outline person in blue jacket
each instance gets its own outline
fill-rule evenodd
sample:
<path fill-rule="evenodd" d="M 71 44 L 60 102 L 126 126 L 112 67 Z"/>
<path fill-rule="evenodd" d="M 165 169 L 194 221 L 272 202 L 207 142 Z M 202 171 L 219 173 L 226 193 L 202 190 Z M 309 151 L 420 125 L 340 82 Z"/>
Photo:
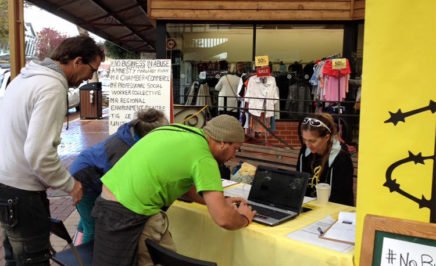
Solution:
<path fill-rule="evenodd" d="M 116 132 L 103 141 L 81 152 L 71 165 L 69 169 L 74 178 L 82 182 L 83 190 L 83 197 L 76 206 L 80 216 L 79 228 L 83 233 L 83 244 L 94 239 L 94 226 L 95 222 L 91 214 L 96 198 L 100 195 L 102 188 L 101 177 L 114 166 L 117 161 L 140 139 L 155 128 L 169 124 L 163 112 L 151 108 L 137 112 L 137 118 L 120 126 Z"/>

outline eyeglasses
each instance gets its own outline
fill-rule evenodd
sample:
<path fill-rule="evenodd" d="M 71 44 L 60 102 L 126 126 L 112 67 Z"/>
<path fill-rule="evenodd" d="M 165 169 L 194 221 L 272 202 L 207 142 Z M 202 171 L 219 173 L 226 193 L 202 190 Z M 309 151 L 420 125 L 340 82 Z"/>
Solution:
<path fill-rule="evenodd" d="M 320 120 L 315 118 L 306 117 L 302 122 L 302 124 L 309 124 L 310 126 L 317 127 L 323 127 L 329 131 L 330 134 L 331 132 L 331 131 L 329 127 L 324 123 Z"/>
<path fill-rule="evenodd" d="M 87 64 L 91 69 L 93 73 L 98 71 L 98 69 L 94 68 L 91 64 L 87 63 Z"/>

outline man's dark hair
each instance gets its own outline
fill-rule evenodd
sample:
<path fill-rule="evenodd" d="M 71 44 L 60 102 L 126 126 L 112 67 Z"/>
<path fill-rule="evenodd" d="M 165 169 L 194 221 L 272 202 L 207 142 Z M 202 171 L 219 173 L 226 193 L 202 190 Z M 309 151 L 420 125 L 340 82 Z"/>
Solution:
<path fill-rule="evenodd" d="M 66 64 L 77 57 L 82 57 L 83 63 L 87 64 L 94 60 L 98 55 L 104 61 L 105 56 L 103 51 L 101 47 L 99 47 L 91 37 L 80 35 L 81 36 L 71 37 L 66 39 L 56 48 L 52 51 L 49 57 L 53 60 L 58 61 L 62 64 Z"/>

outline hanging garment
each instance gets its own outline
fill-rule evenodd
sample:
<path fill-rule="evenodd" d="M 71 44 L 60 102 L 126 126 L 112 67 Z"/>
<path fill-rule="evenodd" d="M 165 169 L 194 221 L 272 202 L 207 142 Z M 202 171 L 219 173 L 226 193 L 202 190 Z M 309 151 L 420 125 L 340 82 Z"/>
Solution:
<path fill-rule="evenodd" d="M 279 95 L 278 88 L 276 85 L 275 78 L 271 76 L 263 77 L 252 76 L 248 82 L 247 90 L 244 97 L 246 102 L 248 102 L 249 113 L 257 116 L 261 116 L 261 113 L 264 112 L 266 118 L 274 116 L 274 105 L 279 101 Z"/>
<path fill-rule="evenodd" d="M 321 99 L 328 101 L 343 101 L 345 98 L 348 91 L 348 87 L 349 79 L 351 71 L 349 62 L 346 58 L 346 67 L 342 69 L 338 70 L 333 68 L 332 59 L 327 59 L 322 70 L 324 82 L 323 90 Z"/>
<path fill-rule="evenodd" d="M 286 101 L 286 109 L 288 112 L 288 117 L 292 119 L 301 119 L 304 113 L 308 113 L 312 112 L 312 103 L 311 90 L 310 86 L 305 84 L 303 85 L 296 83 L 290 86 L 289 85 L 289 90 L 288 97 Z"/>
<path fill-rule="evenodd" d="M 200 85 L 198 81 L 194 81 L 191 86 L 189 90 L 187 95 L 187 99 L 185 103 L 185 105 L 195 105 L 196 101 L 196 96 Z"/>
<path fill-rule="evenodd" d="M 200 106 L 207 106 L 205 105 L 211 106 L 211 104 L 212 102 L 208 84 L 206 83 L 202 84 L 201 84 L 199 89 L 198 91 L 197 100 L 195 105 Z"/>
<path fill-rule="evenodd" d="M 279 110 L 282 111 L 281 115 L 284 119 L 286 116 L 286 111 L 287 111 L 286 107 L 286 103 L 285 99 L 287 99 L 289 89 L 288 89 L 290 81 L 287 76 L 286 74 L 281 74 L 276 77 L 276 83 L 279 90 L 279 99 L 280 97 L 279 106 Z"/>

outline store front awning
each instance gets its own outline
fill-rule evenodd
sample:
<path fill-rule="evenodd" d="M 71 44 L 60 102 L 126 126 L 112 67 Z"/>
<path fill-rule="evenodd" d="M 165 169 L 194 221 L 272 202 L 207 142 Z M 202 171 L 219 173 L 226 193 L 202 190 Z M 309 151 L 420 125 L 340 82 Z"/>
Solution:
<path fill-rule="evenodd" d="M 109 41 L 110 41 L 127 50 L 137 52 L 155 52 L 156 33 L 154 21 L 150 19 L 147 13 L 147 0 L 125 0 L 121 1 L 117 0 L 29 0 L 27 1 L 43 9 L 75 24 Z"/>

